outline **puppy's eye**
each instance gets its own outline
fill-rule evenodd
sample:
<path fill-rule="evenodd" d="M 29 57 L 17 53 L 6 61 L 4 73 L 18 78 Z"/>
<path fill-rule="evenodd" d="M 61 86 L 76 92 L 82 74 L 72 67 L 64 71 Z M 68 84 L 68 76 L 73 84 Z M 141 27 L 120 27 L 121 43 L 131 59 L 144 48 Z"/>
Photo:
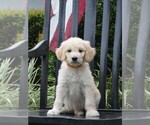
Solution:
<path fill-rule="evenodd" d="M 80 49 L 79 48 L 79 52 L 82 53 L 84 51 Z"/>
<path fill-rule="evenodd" d="M 70 48 L 69 50 L 66 51 L 69 52 L 70 54 L 71 50 Z"/>

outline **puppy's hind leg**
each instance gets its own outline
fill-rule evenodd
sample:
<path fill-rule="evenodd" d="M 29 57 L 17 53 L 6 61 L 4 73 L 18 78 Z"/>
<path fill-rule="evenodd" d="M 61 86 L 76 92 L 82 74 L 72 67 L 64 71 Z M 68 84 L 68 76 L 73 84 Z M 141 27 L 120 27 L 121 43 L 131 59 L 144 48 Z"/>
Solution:
<path fill-rule="evenodd" d="M 98 89 L 97 88 L 95 95 L 95 101 L 96 107 L 98 110 L 99 102 L 100 104 L 101 95 Z"/>
<path fill-rule="evenodd" d="M 81 110 L 79 111 L 74 111 L 74 114 L 77 116 L 83 116 L 84 114 L 85 113 Z"/>
<path fill-rule="evenodd" d="M 61 110 L 62 115 L 63 114 L 68 113 L 73 113 L 73 109 L 71 109 L 66 106 L 64 106 Z"/>

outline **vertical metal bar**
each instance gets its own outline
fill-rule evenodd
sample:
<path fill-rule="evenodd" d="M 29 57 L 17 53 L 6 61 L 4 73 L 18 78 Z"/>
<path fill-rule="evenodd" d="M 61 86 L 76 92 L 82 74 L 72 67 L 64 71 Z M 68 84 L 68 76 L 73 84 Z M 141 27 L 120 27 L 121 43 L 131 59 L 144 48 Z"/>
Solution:
<path fill-rule="evenodd" d="M 28 109 L 28 56 L 26 55 L 22 57 L 21 58 L 21 75 L 20 82 L 19 97 L 19 109 Z M 26 52 L 29 52 L 27 51 L 28 49 L 28 44 L 24 47 L 27 48 Z"/>
<path fill-rule="evenodd" d="M 122 32 L 122 21 L 121 23 L 122 16 L 122 0 L 117 0 L 116 18 L 115 29 L 114 43 L 113 52 L 113 57 L 112 72 L 112 90 L 111 107 L 115 109 L 119 108 L 118 101 L 118 88 L 119 72 L 119 68 L 120 56 L 121 58 L 120 53 L 121 38 Z"/>
<path fill-rule="evenodd" d="M 109 25 L 109 21 L 110 5 L 110 0 L 104 0 L 103 3 L 104 1 L 103 6 L 103 14 L 102 29 L 101 47 L 100 58 L 100 80 L 99 78 L 100 83 L 98 87 L 101 93 L 101 97 L 100 108 L 105 108 L 106 104 L 105 103 L 106 98 L 105 100 L 106 86 L 106 81 L 107 65 L 107 55 L 108 41 Z"/>
<path fill-rule="evenodd" d="M 150 16 L 149 12 L 150 2 L 149 0 L 143 0 L 142 3 L 140 18 L 139 28 L 137 42 L 136 50 L 135 63 L 134 79 L 133 92 L 133 108 L 137 108 L 139 109 L 144 108 L 144 86 L 145 72 L 144 67 L 145 69 L 146 55 L 148 39 L 150 30 Z"/>
<path fill-rule="evenodd" d="M 41 82 L 40 97 L 40 109 L 45 109 L 47 106 L 47 89 L 48 79 L 47 81 L 48 75 L 48 56 L 46 55 L 47 56 L 42 56 L 41 59 Z"/>
<path fill-rule="evenodd" d="M 45 9 L 44 22 L 43 36 L 43 38 L 44 40 L 49 40 L 50 24 L 50 18 L 51 4 L 51 0 L 45 0 Z M 48 42 L 49 42 L 50 41 L 48 41 Z"/>
<path fill-rule="evenodd" d="M 128 35 L 129 31 L 130 17 L 131 4 L 131 0 L 123 0 L 122 3 L 122 9 L 123 7 L 122 12 L 122 29 L 123 33 L 122 40 L 123 41 L 122 44 L 122 57 L 123 55 L 122 59 L 122 63 L 125 63 L 126 61 L 126 57 L 128 42 Z M 125 69 L 125 68 L 126 67 L 122 68 Z M 127 64 L 123 65 L 124 66 Z M 124 69 L 123 71 L 125 71 Z"/>
<path fill-rule="evenodd" d="M 86 4 L 85 17 L 84 32 L 84 38 L 85 40 L 89 40 L 91 42 L 91 46 L 94 47 L 95 45 L 95 38 L 96 24 L 96 6 L 97 0 L 86 0 Z"/>
<path fill-rule="evenodd" d="M 20 76 L 21 75 L 20 79 L 20 83 L 19 96 L 19 108 L 22 109 L 28 109 L 28 45 L 28 41 L 26 41 L 24 45 L 25 45 L 24 48 L 25 48 L 25 52 L 27 55 L 25 55 L 22 57 L 21 58 L 21 72 Z M 26 8 L 25 13 L 26 15 L 25 20 L 24 35 L 24 39 L 26 40 L 28 40 L 28 0 L 26 3 Z"/>
<path fill-rule="evenodd" d="M 66 0 L 59 0 L 59 5 L 60 3 L 59 8 L 59 16 L 58 29 L 59 29 L 58 36 L 58 45 L 59 47 L 61 43 L 64 39 L 65 24 L 65 18 L 66 4 Z"/>
<path fill-rule="evenodd" d="M 130 17 L 131 4 L 131 0 L 122 0 L 122 97 L 124 97 L 125 84 L 127 83 L 125 83 L 126 71 L 126 58 L 127 54 L 128 40 L 129 31 Z M 124 107 L 124 98 L 122 100 L 122 107 Z"/>
<path fill-rule="evenodd" d="M 43 39 L 46 40 L 45 47 L 46 51 L 47 51 L 46 55 L 42 56 L 41 59 L 41 82 L 40 97 L 40 109 L 45 109 L 47 106 L 47 92 L 48 76 L 48 55 L 49 47 L 48 49 L 49 45 L 49 39 L 50 23 L 50 8 L 51 0 L 46 0 L 45 3 L 45 13 L 44 24 Z"/>
<path fill-rule="evenodd" d="M 78 34 L 78 12 L 79 0 L 73 0 L 73 6 L 72 19 L 72 35 L 71 33 L 72 37 L 76 37 Z"/>
<path fill-rule="evenodd" d="M 86 4 L 85 17 L 84 32 L 84 39 L 90 41 L 92 47 L 95 47 L 95 41 L 96 25 L 96 11 L 97 7 L 96 9 L 97 0 L 86 0 Z M 94 62 L 93 60 L 90 64 L 91 69 L 93 72 L 94 66 Z"/>
<path fill-rule="evenodd" d="M 25 22 L 24 35 L 24 40 L 28 40 L 28 14 L 29 16 L 28 11 L 28 5 L 29 7 L 28 2 L 30 1 L 27 0 L 26 4 L 26 8 L 25 15 L 26 13 Z"/>
<path fill-rule="evenodd" d="M 59 0 L 59 16 L 58 29 L 59 29 L 58 34 L 58 48 L 60 46 L 61 42 L 65 41 L 64 40 L 64 36 L 65 24 L 65 18 L 66 4 L 66 0 Z M 60 67 L 61 62 L 57 60 L 56 63 L 56 84 L 57 86 L 58 78 L 57 80 L 58 75 L 58 71 Z"/>

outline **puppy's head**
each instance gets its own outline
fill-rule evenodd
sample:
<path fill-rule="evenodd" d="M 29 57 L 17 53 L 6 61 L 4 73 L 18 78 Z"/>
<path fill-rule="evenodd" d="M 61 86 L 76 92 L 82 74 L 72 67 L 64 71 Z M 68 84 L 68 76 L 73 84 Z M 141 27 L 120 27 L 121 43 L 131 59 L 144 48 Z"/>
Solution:
<path fill-rule="evenodd" d="M 62 61 L 66 61 L 66 62 L 68 65 L 76 67 L 84 63 L 85 62 L 89 62 L 94 58 L 95 54 L 95 49 L 90 46 L 90 42 L 88 41 L 86 41 L 76 37 L 72 38 L 70 38 L 67 40 L 63 42 L 62 43 L 60 47 L 56 49 L 56 54 L 58 59 Z"/>

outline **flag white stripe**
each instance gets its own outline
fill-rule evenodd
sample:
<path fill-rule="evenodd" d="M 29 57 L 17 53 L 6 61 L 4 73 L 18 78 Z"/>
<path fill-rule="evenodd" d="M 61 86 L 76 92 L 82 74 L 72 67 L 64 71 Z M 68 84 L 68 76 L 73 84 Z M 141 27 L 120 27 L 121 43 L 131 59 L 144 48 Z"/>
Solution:
<path fill-rule="evenodd" d="M 56 29 L 58 25 L 59 13 L 59 0 L 52 0 L 51 5 L 53 12 L 54 16 L 51 18 L 50 23 L 50 32 L 49 37 L 50 35 L 50 40 L 49 41 L 51 42 L 56 30 Z"/>
<path fill-rule="evenodd" d="M 66 10 L 65 21 L 65 32 L 66 30 L 68 21 L 72 13 L 73 0 L 67 0 L 66 6 Z"/>

